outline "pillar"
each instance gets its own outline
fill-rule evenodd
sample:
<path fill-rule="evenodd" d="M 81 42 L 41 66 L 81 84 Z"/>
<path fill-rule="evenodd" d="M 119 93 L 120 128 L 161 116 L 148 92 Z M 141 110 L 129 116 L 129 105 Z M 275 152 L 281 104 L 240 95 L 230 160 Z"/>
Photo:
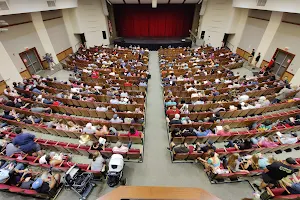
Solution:
<path fill-rule="evenodd" d="M 278 29 L 282 19 L 283 13 L 281 12 L 277 12 L 273 11 L 270 19 L 266 29 L 258 47 L 255 54 L 253 61 L 254 64 L 255 60 L 255 59 L 259 52 L 260 54 L 261 52 L 261 57 L 259 61 L 256 66 L 260 66 L 266 53 L 269 48 L 274 37 Z"/>
<path fill-rule="evenodd" d="M 12 87 L 12 83 L 15 82 L 22 82 L 23 80 L 23 79 L 20 74 L 10 57 L 3 45 L 1 41 L 0 42 L 0 59 L 2 63 L 1 62 L 0 68 L 0 72 L 1 76 L 6 83 L 8 85 Z"/>
<path fill-rule="evenodd" d="M 235 8 L 234 13 L 234 17 L 232 18 L 236 20 L 233 20 L 230 27 L 228 31 L 228 33 L 234 33 L 234 35 L 233 36 L 228 38 L 228 42 L 233 46 L 232 50 L 235 52 L 241 40 L 246 23 L 247 22 L 249 9 L 239 8 Z"/>
<path fill-rule="evenodd" d="M 76 46 L 80 41 L 78 40 L 74 34 L 75 33 L 74 29 L 72 25 L 72 22 L 70 14 L 70 9 L 63 9 L 62 11 L 64 23 L 66 28 L 70 44 L 71 44 L 73 52 L 76 52 L 77 51 Z"/>
<path fill-rule="evenodd" d="M 43 47 L 46 53 L 51 53 L 53 58 L 53 60 L 55 63 L 59 63 L 59 61 L 58 60 L 52 44 L 46 29 L 42 18 L 41 12 L 33 12 L 32 14 L 31 12 L 32 21 L 36 30 L 37 33 L 39 37 Z"/>

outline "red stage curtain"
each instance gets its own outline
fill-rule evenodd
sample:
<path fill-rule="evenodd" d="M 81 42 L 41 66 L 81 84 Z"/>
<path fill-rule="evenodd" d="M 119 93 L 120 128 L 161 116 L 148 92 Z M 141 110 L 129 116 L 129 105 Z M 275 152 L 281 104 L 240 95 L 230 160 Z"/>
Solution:
<path fill-rule="evenodd" d="M 159 4 L 157 8 L 153 9 L 150 5 L 115 5 L 114 10 L 118 35 L 124 37 L 184 37 L 189 35 L 189 28 L 191 30 L 194 11 L 194 5 L 161 5 Z"/>

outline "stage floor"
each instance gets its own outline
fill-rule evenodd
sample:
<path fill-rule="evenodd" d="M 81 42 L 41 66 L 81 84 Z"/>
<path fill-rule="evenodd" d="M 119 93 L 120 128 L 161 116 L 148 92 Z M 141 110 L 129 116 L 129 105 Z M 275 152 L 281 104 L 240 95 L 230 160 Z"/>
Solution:
<path fill-rule="evenodd" d="M 139 46 L 143 48 L 147 48 L 150 50 L 157 50 L 161 47 L 166 48 L 169 46 L 171 46 L 175 48 L 178 47 L 191 47 L 192 43 L 192 41 L 188 38 L 165 38 L 161 37 L 153 38 L 145 38 L 141 37 L 139 38 L 118 38 L 114 40 L 114 44 L 117 44 L 118 46 L 129 47 L 130 45 L 135 46 L 139 45 Z M 182 41 L 182 39 L 185 39 L 185 41 Z"/>

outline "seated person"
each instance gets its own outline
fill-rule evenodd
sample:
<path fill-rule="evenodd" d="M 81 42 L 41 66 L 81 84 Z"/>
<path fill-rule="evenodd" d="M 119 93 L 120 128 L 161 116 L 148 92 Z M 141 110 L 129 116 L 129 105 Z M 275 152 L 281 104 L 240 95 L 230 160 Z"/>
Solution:
<path fill-rule="evenodd" d="M 205 129 L 204 127 L 200 126 L 199 126 L 198 130 L 194 129 L 194 133 L 195 132 L 197 136 L 206 136 L 213 133 L 212 132 L 210 129 Z"/>
<path fill-rule="evenodd" d="M 143 124 L 144 123 L 144 119 L 134 118 L 131 120 L 131 124 Z"/>
<path fill-rule="evenodd" d="M 188 148 L 186 143 L 182 143 L 178 145 L 177 145 L 173 142 L 171 142 L 170 145 L 170 147 L 166 148 L 171 151 L 175 154 L 180 153 L 187 153 L 189 152 L 189 148 Z"/>
<path fill-rule="evenodd" d="M 41 122 L 41 118 L 39 118 L 35 116 L 28 116 L 28 117 L 23 114 L 20 114 L 19 117 L 19 119 L 23 122 L 27 124 L 34 124 L 39 123 Z"/>
<path fill-rule="evenodd" d="M 220 113 L 218 112 L 213 114 L 212 115 L 208 121 L 209 122 L 210 122 L 214 123 L 223 119 L 220 115 Z"/>
<path fill-rule="evenodd" d="M 119 141 L 117 142 L 115 147 L 113 147 L 112 151 L 115 153 L 127 153 L 130 148 L 131 148 L 132 144 L 132 142 L 130 142 L 127 146 L 122 144 L 122 143 L 123 142 Z"/>
<path fill-rule="evenodd" d="M 63 160 L 63 154 L 56 154 L 55 152 L 51 152 L 48 154 L 46 154 L 41 157 L 40 156 L 39 163 L 40 164 L 48 164 L 52 166 L 56 166 L 60 164 Z"/>
<path fill-rule="evenodd" d="M 91 170 L 94 171 L 102 171 L 102 170 L 105 165 L 105 160 L 102 156 L 99 151 L 98 151 L 94 152 L 94 153 L 92 157 Z"/>
<path fill-rule="evenodd" d="M 216 129 L 216 134 L 219 135 L 226 135 L 230 133 L 230 129 L 229 125 L 226 125 L 222 127 L 221 126 L 217 126 Z"/>
<path fill-rule="evenodd" d="M 53 190 L 55 190 L 59 185 L 61 177 L 60 174 L 56 174 L 54 175 L 50 174 L 49 176 L 48 172 L 44 172 L 41 177 L 34 181 L 34 183 L 32 183 L 32 189 L 33 189 L 39 193 L 42 193 L 47 194 Z"/>
<path fill-rule="evenodd" d="M 134 136 L 141 137 L 142 135 L 142 133 L 137 130 L 136 130 L 134 126 L 130 126 L 128 133 L 129 136 Z"/>
<path fill-rule="evenodd" d="M 197 152 L 203 152 L 205 153 L 211 150 L 214 151 L 216 150 L 216 148 L 213 144 L 213 141 L 208 140 L 205 144 L 196 143 L 196 145 L 199 145 L 199 151 Z"/>
<path fill-rule="evenodd" d="M 41 113 L 45 112 L 46 113 L 51 113 L 52 111 L 50 107 L 44 108 L 45 107 L 40 107 L 38 104 L 34 103 L 31 107 L 30 111 L 32 112 Z"/>
<path fill-rule="evenodd" d="M 228 140 L 228 144 L 224 146 L 227 148 L 231 147 L 235 147 L 235 148 L 240 150 L 251 149 L 252 147 L 252 142 L 251 140 L 247 138 L 248 139 L 243 140 L 229 141 Z"/>
<path fill-rule="evenodd" d="M 168 116 L 176 114 L 180 114 L 180 110 L 175 106 L 171 106 L 173 107 L 168 107 L 168 111 L 167 109 L 166 114 Z"/>
<path fill-rule="evenodd" d="M 222 169 L 221 166 L 221 161 L 218 156 L 219 156 L 216 152 L 212 151 L 209 153 L 209 158 L 208 156 L 207 160 L 206 160 L 199 157 L 199 158 L 196 159 L 200 161 L 205 164 L 204 165 L 206 171 L 210 171 L 214 174 L 221 174 L 228 173 L 228 170 L 226 169 Z"/>
<path fill-rule="evenodd" d="M 232 172 L 239 172 L 243 171 L 248 172 L 247 170 L 241 170 L 240 167 L 241 167 L 240 165 L 242 160 L 239 154 L 237 153 L 233 153 L 235 154 L 231 154 L 228 159 L 227 164 L 227 168 Z"/>
<path fill-rule="evenodd" d="M 270 138 L 262 136 L 258 141 L 258 142 L 257 144 L 261 147 L 276 147 L 279 145 Z"/>
<path fill-rule="evenodd" d="M 279 181 L 281 185 L 284 185 L 282 186 L 286 187 L 286 189 L 288 192 L 288 194 L 300 194 L 300 181 L 297 176 L 293 176 L 292 179 L 288 177 L 284 178 L 283 179 Z"/>
<path fill-rule="evenodd" d="M 94 127 L 91 123 L 87 123 L 85 127 L 83 128 L 82 132 L 84 133 L 91 134 L 95 134 L 96 132 L 96 127 Z"/>
<path fill-rule="evenodd" d="M 181 132 L 182 131 L 178 128 L 174 128 L 171 132 L 171 136 L 172 138 L 175 137 L 182 137 Z"/>
<path fill-rule="evenodd" d="M 296 133 L 289 134 L 285 133 L 286 134 L 280 134 L 282 133 L 278 132 L 275 134 L 279 137 L 277 137 L 280 143 L 283 144 L 294 144 L 298 142 L 299 140 L 299 136 L 298 138 Z"/>
<path fill-rule="evenodd" d="M 165 105 L 166 107 L 171 106 L 177 106 L 177 101 L 176 103 L 175 98 L 171 98 L 170 100 L 165 103 Z"/>
<path fill-rule="evenodd" d="M 114 114 L 112 119 L 109 121 L 112 123 L 123 123 L 123 120 L 120 118 L 119 118 L 117 114 Z"/>
<path fill-rule="evenodd" d="M 181 134 L 183 137 L 194 136 L 196 136 L 196 133 L 194 132 L 194 128 L 190 127 L 191 128 L 187 128 L 182 131 Z"/>
<path fill-rule="evenodd" d="M 5 183 L 10 179 L 10 175 L 14 172 L 18 172 L 19 170 L 23 170 L 25 168 L 23 163 L 18 163 L 15 161 L 2 161 L 1 163 L 0 172 L 1 176 L 0 177 L 0 183 Z"/>
<path fill-rule="evenodd" d="M 4 118 L 10 120 L 14 120 L 18 117 L 15 112 L 11 111 L 5 110 L 3 115 L 1 116 Z"/>
<path fill-rule="evenodd" d="M 183 124 L 192 124 L 192 122 L 188 116 L 186 117 L 182 117 L 181 122 Z"/>
<path fill-rule="evenodd" d="M 169 125 L 176 124 L 182 124 L 181 120 L 180 119 L 180 115 L 179 114 L 175 114 L 175 116 L 171 121 L 170 119 Z"/>

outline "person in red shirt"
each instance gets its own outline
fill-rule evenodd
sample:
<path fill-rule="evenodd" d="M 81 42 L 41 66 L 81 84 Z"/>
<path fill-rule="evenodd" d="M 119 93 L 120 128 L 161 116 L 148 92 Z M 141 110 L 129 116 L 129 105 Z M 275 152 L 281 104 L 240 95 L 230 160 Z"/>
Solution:
<path fill-rule="evenodd" d="M 141 132 L 140 132 L 133 127 L 135 126 L 130 126 L 130 128 L 128 134 L 130 136 L 134 136 L 141 137 Z"/>
<path fill-rule="evenodd" d="M 131 85 L 133 84 L 128 81 L 127 80 L 124 84 L 124 86 L 133 86 Z"/>
<path fill-rule="evenodd" d="M 175 106 L 172 106 L 172 109 L 170 106 L 166 112 L 167 116 L 169 117 L 171 115 L 180 114 L 180 110 Z"/>

